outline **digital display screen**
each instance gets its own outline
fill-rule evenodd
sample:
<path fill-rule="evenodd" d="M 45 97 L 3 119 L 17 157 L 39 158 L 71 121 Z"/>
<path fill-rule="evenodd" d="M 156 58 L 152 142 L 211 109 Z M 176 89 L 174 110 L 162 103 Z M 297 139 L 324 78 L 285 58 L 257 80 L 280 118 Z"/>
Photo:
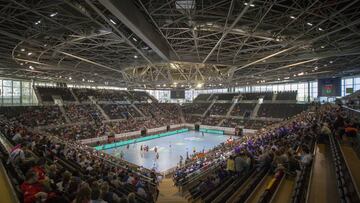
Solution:
<path fill-rule="evenodd" d="M 319 79 L 318 82 L 318 96 L 323 97 L 328 97 L 341 96 L 341 78 L 327 78 L 323 79 Z"/>

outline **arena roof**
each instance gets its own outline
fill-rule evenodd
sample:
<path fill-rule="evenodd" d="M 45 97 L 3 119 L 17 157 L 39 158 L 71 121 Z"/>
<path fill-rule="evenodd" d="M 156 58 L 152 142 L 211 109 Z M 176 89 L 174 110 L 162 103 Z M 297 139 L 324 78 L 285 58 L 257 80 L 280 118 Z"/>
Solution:
<path fill-rule="evenodd" d="M 360 72 L 360 5 L 358 0 L 185 0 L 63 0 L 0 0 L 0 76 L 49 80 L 63 82 L 74 82 L 136 87 L 140 86 L 155 87 L 161 84 L 183 87 L 198 85 L 213 86 L 222 85 L 223 87 L 263 83 L 272 83 L 285 80 L 308 80 L 325 77 L 352 75 Z"/>

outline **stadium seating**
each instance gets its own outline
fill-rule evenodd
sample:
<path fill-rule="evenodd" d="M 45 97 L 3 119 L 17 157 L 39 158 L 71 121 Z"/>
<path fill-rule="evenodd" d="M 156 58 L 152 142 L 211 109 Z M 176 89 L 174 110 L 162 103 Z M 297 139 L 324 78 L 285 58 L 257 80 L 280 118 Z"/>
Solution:
<path fill-rule="evenodd" d="M 278 118 L 285 118 L 293 116 L 305 110 L 309 107 L 307 104 L 288 104 L 270 103 L 262 103 L 258 112 L 258 117 Z"/>
<path fill-rule="evenodd" d="M 194 102 L 201 101 L 207 101 L 211 95 L 212 94 L 199 94 L 194 100 Z"/>
<path fill-rule="evenodd" d="M 208 113 L 210 115 L 226 115 L 226 114 L 231 106 L 233 104 L 229 103 L 215 103 L 210 109 Z"/>
<path fill-rule="evenodd" d="M 297 91 L 286 91 L 282 92 L 278 92 L 276 98 L 276 100 L 287 100 L 296 101 L 297 95 Z"/>
<path fill-rule="evenodd" d="M 61 97 L 63 101 L 72 102 L 76 101 L 75 100 L 75 99 L 71 93 L 69 88 L 50 87 L 37 87 L 36 90 L 37 88 L 40 97 L 43 102 L 54 102 L 53 97 L 53 96 L 57 96 Z"/>
<path fill-rule="evenodd" d="M 231 110 L 231 115 L 234 116 L 244 116 L 244 113 L 249 112 L 247 113 L 251 114 L 256 105 L 255 103 L 237 103 L 234 107 L 232 111 Z"/>

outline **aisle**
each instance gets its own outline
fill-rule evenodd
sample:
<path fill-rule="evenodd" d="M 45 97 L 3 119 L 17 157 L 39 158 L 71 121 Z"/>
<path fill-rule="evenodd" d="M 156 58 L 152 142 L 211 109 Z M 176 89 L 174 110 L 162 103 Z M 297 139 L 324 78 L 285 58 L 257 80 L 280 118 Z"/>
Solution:
<path fill-rule="evenodd" d="M 249 197 L 246 202 L 247 203 L 257 203 L 260 199 L 260 198 L 266 189 L 269 183 L 272 179 L 272 176 L 268 175 L 266 175 L 266 176 L 258 185 L 255 189 L 254 191 Z"/>
<path fill-rule="evenodd" d="M 274 203 L 278 203 L 291 202 L 291 196 L 295 185 L 295 181 L 294 179 L 286 178 L 281 184 L 277 192 L 274 197 L 273 202 Z"/>
<path fill-rule="evenodd" d="M 157 203 L 185 203 L 188 201 L 184 198 L 183 198 L 178 190 L 178 188 L 174 186 L 174 184 L 171 178 L 166 178 L 164 179 L 163 179 L 159 186 L 159 190 L 160 192 Z"/>
<path fill-rule="evenodd" d="M 6 203 L 13 203 L 17 202 L 14 198 L 13 194 L 12 193 L 9 185 L 7 181 L 6 175 L 2 163 L 0 163 L 1 164 L 0 169 L 0 186 L 1 202 Z"/>
<path fill-rule="evenodd" d="M 352 147 L 343 144 L 342 143 L 341 148 L 344 154 L 344 158 L 346 161 L 348 165 L 350 171 L 355 181 L 355 185 L 359 191 L 360 187 L 360 161 Z"/>
<path fill-rule="evenodd" d="M 338 193 L 336 186 L 336 178 L 334 167 L 331 162 L 331 153 L 328 146 L 324 144 L 319 144 L 316 146 L 316 154 L 314 158 L 314 164 L 313 171 L 310 188 L 309 193 L 310 191 L 308 202 L 311 203 L 335 203 L 339 202 L 339 198 Z"/>

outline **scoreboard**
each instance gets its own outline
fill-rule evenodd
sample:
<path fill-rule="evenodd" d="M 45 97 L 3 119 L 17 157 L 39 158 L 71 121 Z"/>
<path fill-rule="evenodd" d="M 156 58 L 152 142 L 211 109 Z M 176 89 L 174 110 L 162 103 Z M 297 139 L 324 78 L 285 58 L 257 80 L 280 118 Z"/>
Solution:
<path fill-rule="evenodd" d="M 319 79 L 318 82 L 318 96 L 323 97 L 332 97 L 341 96 L 341 78 L 337 77 L 339 78 L 329 78 Z"/>

